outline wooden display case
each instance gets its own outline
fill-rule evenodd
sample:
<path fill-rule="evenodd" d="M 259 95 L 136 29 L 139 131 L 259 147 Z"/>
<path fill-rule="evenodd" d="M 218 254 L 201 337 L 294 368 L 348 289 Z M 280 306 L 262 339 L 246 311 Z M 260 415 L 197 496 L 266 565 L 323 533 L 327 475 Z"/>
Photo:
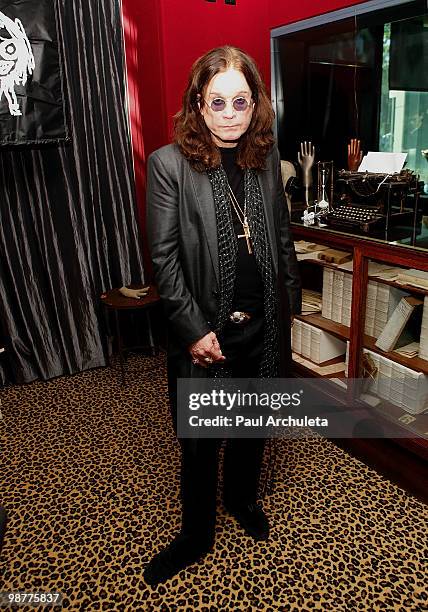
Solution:
<path fill-rule="evenodd" d="M 428 375 L 428 360 L 418 357 L 409 358 L 392 351 L 385 353 L 375 346 L 376 338 L 364 333 L 368 282 L 373 279 L 368 275 L 368 262 L 373 261 L 407 269 L 412 268 L 428 272 L 428 253 L 422 250 L 341 233 L 318 227 L 307 227 L 297 224 L 292 224 L 293 237 L 295 241 L 302 240 L 349 252 L 353 258 L 353 271 L 344 272 L 352 275 L 352 295 L 350 325 L 348 326 L 324 317 L 320 314 L 300 315 L 297 318 L 329 333 L 336 337 L 349 342 L 348 359 L 348 378 L 358 378 L 362 377 L 362 357 L 364 349 L 368 349 L 410 369 Z M 317 259 L 305 259 L 300 262 L 303 288 L 320 290 L 324 267 L 333 268 L 337 267 Z M 428 447 L 427 432 L 420 436 L 409 428 L 409 436 L 394 440 L 394 442 L 415 454 L 422 460 L 428 460 Z M 377 282 L 403 290 L 422 299 L 428 294 L 428 290 L 375 277 Z M 295 375 L 307 377 L 320 375 L 295 362 Z M 367 440 L 363 443 L 366 449 L 377 441 Z M 347 394 L 343 392 L 343 401 L 347 402 Z M 415 416 L 408 419 L 413 421 L 421 417 Z M 407 426 L 404 418 L 403 427 Z"/>

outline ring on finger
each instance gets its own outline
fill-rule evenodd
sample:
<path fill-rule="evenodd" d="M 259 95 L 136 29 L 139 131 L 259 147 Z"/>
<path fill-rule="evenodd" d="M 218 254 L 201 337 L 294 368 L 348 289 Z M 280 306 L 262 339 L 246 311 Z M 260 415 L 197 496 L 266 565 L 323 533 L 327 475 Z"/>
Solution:
<path fill-rule="evenodd" d="M 205 357 L 204 360 L 206 363 L 212 363 L 213 361 L 214 360 L 210 357 Z"/>

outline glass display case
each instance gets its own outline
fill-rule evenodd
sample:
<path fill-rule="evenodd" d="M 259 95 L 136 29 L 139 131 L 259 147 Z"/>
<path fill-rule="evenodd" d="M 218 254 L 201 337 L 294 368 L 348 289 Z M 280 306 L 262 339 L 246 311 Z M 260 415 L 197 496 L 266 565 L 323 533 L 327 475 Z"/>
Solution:
<path fill-rule="evenodd" d="M 428 217 L 428 7 L 424 0 L 374 0 L 272 30 L 272 94 L 276 117 L 276 134 L 282 161 L 282 171 L 304 290 L 304 309 L 294 325 L 292 343 L 295 372 L 298 376 L 334 378 L 346 405 L 353 381 L 365 379 L 361 401 L 401 428 L 400 444 L 428 459 Z M 405 159 L 404 168 L 392 165 Z M 369 167 L 373 160 L 380 168 Z M 364 158 L 370 151 L 375 157 Z"/>
<path fill-rule="evenodd" d="M 425 0 L 374 0 L 272 30 L 272 94 L 276 117 L 276 134 L 282 161 L 295 170 L 284 177 L 293 224 L 306 226 L 398 244 L 428 248 L 428 9 Z M 361 163 L 368 152 L 385 155 L 374 158 L 378 166 L 368 165 L 363 173 Z M 389 166 L 399 162 L 400 154 L 405 158 L 404 169 Z"/>

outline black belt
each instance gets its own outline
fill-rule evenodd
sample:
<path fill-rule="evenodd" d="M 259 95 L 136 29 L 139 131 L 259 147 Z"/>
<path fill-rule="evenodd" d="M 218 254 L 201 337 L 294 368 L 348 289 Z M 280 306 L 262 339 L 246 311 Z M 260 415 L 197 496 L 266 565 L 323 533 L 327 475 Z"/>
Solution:
<path fill-rule="evenodd" d="M 247 323 L 251 320 L 252 316 L 250 313 L 246 312 L 238 311 L 233 311 L 229 316 L 229 321 L 237 325 L 243 325 Z"/>

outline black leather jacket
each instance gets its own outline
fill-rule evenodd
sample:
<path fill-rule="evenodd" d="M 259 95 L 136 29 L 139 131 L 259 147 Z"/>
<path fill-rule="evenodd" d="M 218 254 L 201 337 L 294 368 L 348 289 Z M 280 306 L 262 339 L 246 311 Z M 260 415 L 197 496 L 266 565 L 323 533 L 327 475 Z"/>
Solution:
<path fill-rule="evenodd" d="M 147 229 L 155 279 L 169 323 L 169 358 L 181 359 L 181 365 L 175 375 L 188 377 L 203 375 L 200 368 L 192 368 L 187 347 L 210 331 L 216 318 L 218 283 L 218 257 L 216 219 L 211 184 L 206 173 L 200 173 L 194 170 L 175 144 L 165 146 L 152 153 L 148 158 L 147 195 Z M 288 362 L 291 356 L 290 343 L 290 314 L 301 313 L 301 284 L 295 252 L 290 233 L 288 210 L 282 183 L 278 150 L 275 146 L 266 159 L 266 169 L 258 173 L 265 210 L 266 225 L 275 271 L 278 276 L 280 296 L 281 349 Z"/>

